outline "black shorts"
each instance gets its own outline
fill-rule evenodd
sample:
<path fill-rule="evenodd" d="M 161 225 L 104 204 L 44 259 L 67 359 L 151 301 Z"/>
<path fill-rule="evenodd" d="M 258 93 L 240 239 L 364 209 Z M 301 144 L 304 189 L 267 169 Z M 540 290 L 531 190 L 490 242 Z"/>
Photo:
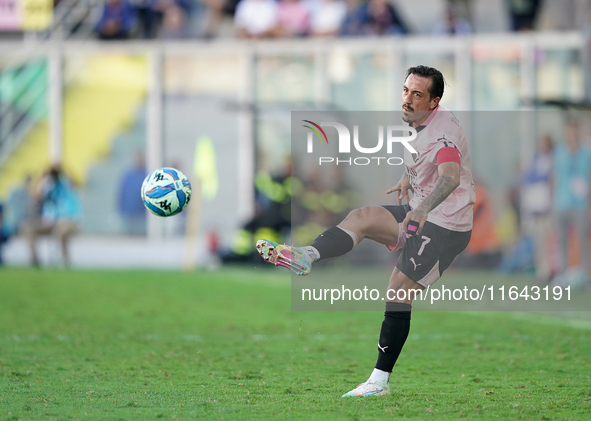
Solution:
<path fill-rule="evenodd" d="M 471 237 L 471 231 L 461 232 L 446 229 L 427 221 L 420 235 L 414 235 L 406 240 L 396 266 L 399 270 L 411 279 L 425 287 L 433 284 L 451 264 L 457 255 L 467 247 Z M 409 205 L 384 205 L 383 207 L 393 214 L 398 223 L 402 223 L 411 209 Z"/>

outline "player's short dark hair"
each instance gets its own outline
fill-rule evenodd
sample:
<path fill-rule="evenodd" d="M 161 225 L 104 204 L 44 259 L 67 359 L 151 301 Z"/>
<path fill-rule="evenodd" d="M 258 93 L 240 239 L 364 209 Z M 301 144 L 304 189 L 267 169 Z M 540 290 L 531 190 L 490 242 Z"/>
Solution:
<path fill-rule="evenodd" d="M 431 98 L 439 97 L 442 98 L 444 91 L 445 80 L 441 72 L 435 68 L 423 65 L 417 65 L 419 66 L 410 67 L 406 72 L 405 76 L 405 80 L 412 74 L 423 77 L 431 78 L 431 84 L 429 89 L 429 93 Z"/>

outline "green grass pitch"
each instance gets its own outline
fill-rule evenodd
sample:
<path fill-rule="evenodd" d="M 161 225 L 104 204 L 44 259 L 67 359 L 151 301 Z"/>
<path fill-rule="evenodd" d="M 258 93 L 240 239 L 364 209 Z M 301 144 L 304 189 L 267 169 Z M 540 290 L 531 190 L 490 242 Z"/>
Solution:
<path fill-rule="evenodd" d="M 264 419 L 346 420 L 395 419 L 436 420 L 480 419 L 591 420 L 591 330 L 588 323 L 569 324 L 552 315 L 510 313 L 414 312 L 410 335 L 391 379 L 392 396 L 344 399 L 340 396 L 366 379 L 375 362 L 377 337 L 383 316 L 381 312 L 290 312 L 290 279 L 286 271 L 272 270 L 226 269 L 215 272 L 117 271 L 46 271 L 19 269 L 0 269 L 0 419 L 184 419 L 229 420 Z M 455 271 L 445 277 L 467 275 Z"/>

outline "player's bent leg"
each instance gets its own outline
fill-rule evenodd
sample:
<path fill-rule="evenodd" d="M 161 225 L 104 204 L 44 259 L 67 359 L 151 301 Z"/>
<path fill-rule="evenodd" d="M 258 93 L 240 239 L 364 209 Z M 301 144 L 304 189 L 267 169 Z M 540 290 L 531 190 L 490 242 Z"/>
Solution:
<path fill-rule="evenodd" d="M 330 227 L 316 238 L 312 245 L 304 247 L 298 247 L 283 245 L 267 240 L 258 240 L 256 246 L 257 250 L 264 260 L 276 265 L 288 268 L 298 275 L 306 275 L 310 273 L 313 262 L 346 254 L 356 246 L 358 242 L 365 238 L 369 238 L 384 244 L 398 244 L 398 223 L 392 214 L 381 206 L 370 206 L 353 210 L 345 220 L 336 227 Z"/>
<path fill-rule="evenodd" d="M 397 244 L 399 233 L 399 226 L 398 222 L 391 213 L 382 206 L 367 206 L 350 211 L 348 215 L 337 227 L 346 229 L 356 234 L 359 243 L 366 238 L 370 239 L 385 245 L 393 245 Z"/>

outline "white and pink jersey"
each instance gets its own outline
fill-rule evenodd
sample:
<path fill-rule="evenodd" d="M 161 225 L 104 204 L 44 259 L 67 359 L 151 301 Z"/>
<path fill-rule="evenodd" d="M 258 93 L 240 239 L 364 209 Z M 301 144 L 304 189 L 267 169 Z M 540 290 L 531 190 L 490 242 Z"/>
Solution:
<path fill-rule="evenodd" d="M 473 206 L 475 202 L 475 191 L 470 164 L 470 155 L 466 138 L 463 130 L 453 113 L 448 109 L 438 106 L 424 123 L 417 128 L 417 138 L 410 143 L 419 154 L 412 154 L 405 148 L 404 160 L 409 181 L 414 190 L 414 195 L 410 202 L 411 209 L 416 209 L 419 205 L 431 192 L 438 178 L 437 154 L 442 148 L 453 147 L 459 150 L 461 159 L 460 185 L 441 203 L 429 213 L 427 221 L 450 230 L 462 232 L 471 230 L 473 222 Z"/>

